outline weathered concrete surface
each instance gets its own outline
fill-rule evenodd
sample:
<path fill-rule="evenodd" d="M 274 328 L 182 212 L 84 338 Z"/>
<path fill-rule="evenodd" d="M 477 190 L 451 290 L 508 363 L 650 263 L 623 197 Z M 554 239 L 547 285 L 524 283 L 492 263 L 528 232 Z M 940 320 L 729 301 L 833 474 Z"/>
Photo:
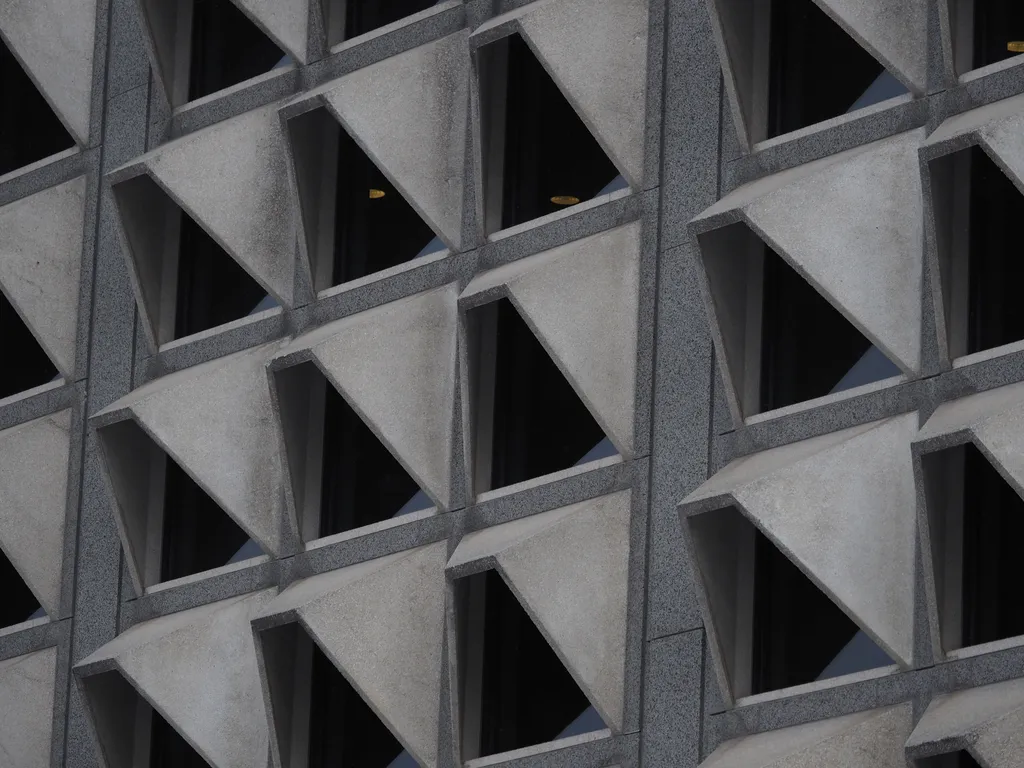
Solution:
<path fill-rule="evenodd" d="M 12 768 L 49 768 L 51 764 L 51 739 L 56 679 L 57 648 L 51 648 L 0 661 L 0 754 L 3 764 Z"/>

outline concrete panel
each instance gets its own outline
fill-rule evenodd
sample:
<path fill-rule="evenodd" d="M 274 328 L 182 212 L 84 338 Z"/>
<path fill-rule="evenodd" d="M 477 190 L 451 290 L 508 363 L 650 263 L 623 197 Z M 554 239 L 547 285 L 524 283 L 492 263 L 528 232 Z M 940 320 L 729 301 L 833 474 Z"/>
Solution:
<path fill-rule="evenodd" d="M 278 357 L 307 350 L 330 381 L 439 508 L 447 508 L 450 498 L 451 464 L 451 435 L 454 401 L 457 317 L 455 284 L 390 303 L 335 321 L 294 339 Z"/>
<path fill-rule="evenodd" d="M 360 69 L 327 86 L 323 95 L 333 113 L 361 147 L 450 249 L 457 250 L 460 246 L 469 68 L 468 34 L 463 31 Z"/>
<path fill-rule="evenodd" d="M 267 765 L 269 738 L 250 620 L 272 599 L 274 592 L 270 590 L 162 617 L 134 626 L 76 665 L 95 721 L 112 722 L 104 707 L 110 705 L 110 697 L 99 696 L 90 682 L 115 668 L 213 768 L 259 768 Z M 107 732 L 131 731 L 135 719 Z"/>
<path fill-rule="evenodd" d="M 66 511 L 71 419 L 71 410 L 64 411 L 21 424 L 0 432 L 0 546 L 50 617 L 57 618 L 59 614 Z"/>
<path fill-rule="evenodd" d="M 65 378 L 72 379 L 75 373 L 75 349 L 78 326 L 79 291 L 84 227 L 86 180 L 83 176 L 0 208 L 0 288 Z"/>
<path fill-rule="evenodd" d="M 525 320 L 623 457 L 632 457 L 638 300 L 638 271 L 640 247 L 640 223 L 635 223 L 587 237 L 482 274 L 471 281 L 461 296 L 463 300 L 503 287 Z"/>
<path fill-rule="evenodd" d="M 912 709 L 910 704 L 895 706 L 761 733 L 726 742 L 700 764 L 702 768 L 906 768 L 903 744 L 912 727 Z"/>
<path fill-rule="evenodd" d="M 304 628 L 386 726 L 423 767 L 432 768 L 437 762 L 442 652 L 445 617 L 445 588 L 444 569 L 448 546 L 442 542 L 314 576 L 288 588 L 266 606 L 259 617 L 264 619 L 292 611 Z"/>
<path fill-rule="evenodd" d="M 88 145 L 93 79 L 92 75 L 97 4 L 95 0 L 8 0 L 0 6 L 0 35 L 15 54 L 40 90 L 80 146 Z"/>
<path fill-rule="evenodd" d="M 448 565 L 450 570 L 473 561 L 491 558 L 515 595 L 612 731 L 622 729 L 624 667 L 629 546 L 630 491 L 623 491 L 466 535 L 458 545 Z"/>
<path fill-rule="evenodd" d="M 963 690 L 934 698 L 908 740 L 906 746 L 908 758 L 922 757 L 965 749 L 981 764 L 989 768 L 1014 768 L 1020 765 L 1024 749 L 1024 680 L 1011 680 L 997 684 Z"/>
<path fill-rule="evenodd" d="M 2 764 L 11 768 L 49 768 L 51 764 L 51 738 L 56 679 L 57 647 L 46 649 L 0 662 L 0 757 Z"/>

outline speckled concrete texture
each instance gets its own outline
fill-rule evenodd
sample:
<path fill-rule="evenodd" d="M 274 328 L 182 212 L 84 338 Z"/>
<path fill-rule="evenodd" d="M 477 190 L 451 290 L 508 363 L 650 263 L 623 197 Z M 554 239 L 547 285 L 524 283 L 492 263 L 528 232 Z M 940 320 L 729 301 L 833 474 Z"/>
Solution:
<path fill-rule="evenodd" d="M 51 715 L 55 698 L 57 648 L 50 648 L 22 656 L 0 661 L 0 753 L 5 764 L 15 768 L 45 768 L 51 765 Z"/>

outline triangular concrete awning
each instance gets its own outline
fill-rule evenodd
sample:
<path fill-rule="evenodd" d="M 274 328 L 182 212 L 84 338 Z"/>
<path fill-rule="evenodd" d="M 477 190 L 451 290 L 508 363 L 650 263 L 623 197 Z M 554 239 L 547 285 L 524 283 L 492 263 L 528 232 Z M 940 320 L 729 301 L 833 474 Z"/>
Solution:
<path fill-rule="evenodd" d="M 70 445 L 71 411 L 66 410 L 30 421 L 0 432 L 0 547 L 50 617 L 55 619 L 60 616 L 60 600 L 67 498 L 68 469 Z"/>
<path fill-rule="evenodd" d="M 897 706 L 874 710 L 761 733 L 725 742 L 700 764 L 700 768 L 821 768 L 832 765 L 847 768 L 906 768 L 903 746 L 912 726 L 912 709 L 908 703 Z"/>
<path fill-rule="evenodd" d="M 982 765 L 988 768 L 1019 768 L 1024 750 L 1024 680 L 1017 679 L 934 697 L 906 744 L 907 759 L 921 759 L 935 755 L 966 750 Z"/>
<path fill-rule="evenodd" d="M 466 535 L 451 556 L 447 567 L 453 577 L 490 568 L 496 569 L 609 728 L 618 733 L 623 726 L 624 677 L 631 493 L 624 491 L 548 511 Z"/>
<path fill-rule="evenodd" d="M 639 188 L 643 180 L 647 69 L 648 0 L 544 0 L 528 4 L 495 18 L 479 27 L 473 35 L 485 35 L 495 27 L 512 22 L 522 34 L 539 60 L 619 171 L 634 189 Z"/>
<path fill-rule="evenodd" d="M 144 546 L 144 526 L 138 525 L 147 513 L 146 494 L 137 487 L 146 477 L 132 464 L 140 446 L 113 432 L 118 424 L 130 419 L 167 454 L 250 536 L 272 555 L 281 553 L 289 540 L 280 489 L 281 475 L 279 435 L 273 419 L 266 363 L 279 345 L 271 344 L 221 358 L 161 377 L 141 387 L 94 415 L 109 478 L 117 503 L 115 507 L 130 569 L 140 588 L 144 581 L 138 553 Z"/>
<path fill-rule="evenodd" d="M 469 60 L 468 32 L 462 31 L 359 69 L 317 89 L 331 113 L 414 209 L 450 249 L 458 249 L 461 241 Z"/>
<path fill-rule="evenodd" d="M 468 283 L 459 300 L 467 304 L 479 304 L 503 296 L 508 297 L 621 455 L 628 458 L 633 453 L 633 433 L 639 289 L 640 223 L 634 223 L 575 241 L 480 274 Z"/>
<path fill-rule="evenodd" d="M 457 324 L 457 286 L 453 284 L 395 301 L 327 324 L 293 340 L 278 355 L 289 363 L 311 359 L 359 416 L 439 508 L 446 509 L 450 501 L 451 437 L 454 406 Z"/>
<path fill-rule="evenodd" d="M 693 220 L 690 227 L 698 235 L 710 297 L 707 305 L 715 323 L 715 340 L 720 359 L 735 367 L 743 352 L 734 348 L 737 334 L 728 333 L 729 312 L 723 308 L 747 297 L 736 295 L 737 270 L 742 268 L 726 237 L 715 237 L 737 223 L 748 227 L 907 375 L 914 375 L 921 366 L 921 301 L 923 258 L 923 213 L 918 148 L 925 134 L 920 129 L 762 178 L 736 189 Z M 734 369 L 728 377 L 731 387 L 739 374 Z"/>
<path fill-rule="evenodd" d="M 286 589 L 263 609 L 254 627 L 297 621 L 402 745 L 423 767 L 432 768 L 437 762 L 438 717 L 441 697 L 441 667 L 445 617 L 445 566 L 447 543 L 443 541 L 310 577 Z M 271 672 L 264 677 L 276 677 L 266 643 L 263 648 L 263 666 Z M 295 659 L 281 659 L 280 663 L 292 665 Z"/>
<path fill-rule="evenodd" d="M 79 177 L 61 185 L 45 190 L 0 208 L 0 288 L 65 379 L 74 378 L 81 263 L 83 238 L 86 182 L 85 177 Z"/>
<path fill-rule="evenodd" d="M 0 36 L 20 61 L 31 78 L 80 147 L 86 146 L 89 139 L 93 66 L 97 9 L 96 0 L 6 0 L 0 7 Z"/>
<path fill-rule="evenodd" d="M 913 635 L 916 498 L 910 444 L 917 427 L 917 415 L 912 413 L 783 446 L 735 460 L 713 476 L 681 502 L 680 511 L 701 577 L 698 582 L 713 655 L 724 694 L 732 696 L 728 667 L 730 632 L 726 623 L 734 612 L 725 602 L 736 598 L 720 592 L 719 586 L 736 578 L 724 571 L 734 565 L 729 542 L 695 532 L 690 519 L 712 520 L 731 508 L 738 510 L 889 655 L 906 668 L 912 664 Z"/>
<path fill-rule="evenodd" d="M 0 661 L 0 710 L 5 714 L 0 720 L 0 755 L 4 756 L 4 765 L 31 768 L 51 766 L 52 730 L 56 681 L 57 647 L 51 647 L 43 650 Z"/>
<path fill-rule="evenodd" d="M 136 713 L 133 706 L 116 706 L 104 679 L 107 673 L 119 674 L 214 768 L 249 768 L 267 765 L 269 738 L 253 635 L 249 622 L 274 595 L 273 589 L 160 617 L 134 626 L 74 666 L 84 690 L 105 755 L 124 754 L 123 742 L 131 740 Z"/>

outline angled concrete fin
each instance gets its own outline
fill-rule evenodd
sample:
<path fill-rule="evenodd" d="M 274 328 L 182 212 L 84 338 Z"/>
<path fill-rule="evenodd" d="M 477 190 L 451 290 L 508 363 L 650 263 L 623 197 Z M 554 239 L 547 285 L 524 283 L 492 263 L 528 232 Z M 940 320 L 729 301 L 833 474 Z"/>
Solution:
<path fill-rule="evenodd" d="M 527 516 L 523 518 L 469 533 L 460 540 L 447 565 L 447 569 L 455 569 L 470 563 L 489 557 L 493 557 L 520 542 L 540 533 L 550 527 L 559 523 L 565 516 L 573 513 L 574 507 L 564 507 Z"/>
<path fill-rule="evenodd" d="M 384 173 L 421 217 L 450 248 L 458 248 L 460 243 L 464 157 L 464 142 L 468 104 L 468 34 L 460 32 L 376 63 L 347 75 L 327 87 L 324 96 L 334 114 L 370 158 Z"/>
<path fill-rule="evenodd" d="M 1024 130 L 1024 112 L 1018 112 L 1011 116 L 985 125 L 980 131 L 980 139 L 998 158 L 1019 190 L 1024 190 L 1024 138 L 1022 134 Z"/>
<path fill-rule="evenodd" d="M 4 764 L 21 768 L 46 768 L 51 765 L 51 745 L 57 653 L 56 646 L 40 651 L 0 661 L 0 712 L 4 713 L 0 721 L 0 755 L 4 755 Z"/>
<path fill-rule="evenodd" d="M 0 34 L 24 66 L 31 78 L 80 146 L 87 146 L 89 137 L 94 45 L 96 22 L 96 0 L 9 0 L 0 5 Z"/>
<path fill-rule="evenodd" d="M 457 310 L 457 287 L 453 284 L 383 305 L 331 323 L 295 339 L 283 352 L 309 349 L 325 374 L 369 427 L 438 506 L 445 509 L 449 501 L 451 428 L 454 404 Z"/>
<path fill-rule="evenodd" d="M 65 378 L 74 377 L 80 273 L 84 225 L 85 177 L 80 177 L 0 208 L 0 287 Z"/>
<path fill-rule="evenodd" d="M 248 112 L 172 142 L 132 163 L 144 165 L 166 192 L 264 288 L 285 306 L 292 304 L 296 234 L 296 206 L 288 176 L 287 148 L 276 105 Z"/>
<path fill-rule="evenodd" d="M 647 70 L 648 2 L 644 0 L 559 0 L 525 7 L 518 21 L 522 31 L 543 64 L 618 169 L 634 189 L 642 183 Z"/>
<path fill-rule="evenodd" d="M 431 768 L 436 764 L 441 675 L 441 652 L 444 627 L 446 542 L 441 542 L 314 577 L 284 591 L 264 612 L 265 616 L 285 607 L 296 610 L 306 630 L 386 726 L 421 765 Z"/>
<path fill-rule="evenodd" d="M 750 131 L 755 106 L 754 81 L 755 21 L 752 11 L 753 5 L 735 0 L 707 0 L 716 44 L 721 62 L 727 94 L 731 103 L 734 124 L 741 143 L 748 150 L 753 142 Z"/>
<path fill-rule="evenodd" d="M 912 711 L 909 703 L 855 714 L 761 733 L 725 742 L 700 764 L 700 768 L 819 768 L 833 765 L 848 768 L 906 768 L 903 746 L 912 726 Z"/>
<path fill-rule="evenodd" d="M 244 12 L 276 43 L 301 64 L 307 62 L 307 32 L 309 9 L 308 0 L 231 0 Z"/>
<path fill-rule="evenodd" d="M 511 297 L 526 321 L 620 453 L 626 457 L 632 456 L 639 275 L 640 233 L 639 224 L 631 224 L 564 245 L 474 278 L 463 292 L 464 297 L 484 290 L 496 280 L 506 283 Z"/>
<path fill-rule="evenodd" d="M 933 752 L 929 747 L 940 747 L 945 752 L 960 749 L 967 749 L 988 768 L 1013 768 L 1020 764 L 1020 757 L 1024 752 L 1024 680 L 1016 679 L 935 697 L 917 725 L 907 742 L 908 757 Z"/>
<path fill-rule="evenodd" d="M 0 432 L 0 546 L 50 617 L 59 618 L 62 563 L 63 559 L 71 416 L 70 409 L 55 414 L 24 423 Z"/>

